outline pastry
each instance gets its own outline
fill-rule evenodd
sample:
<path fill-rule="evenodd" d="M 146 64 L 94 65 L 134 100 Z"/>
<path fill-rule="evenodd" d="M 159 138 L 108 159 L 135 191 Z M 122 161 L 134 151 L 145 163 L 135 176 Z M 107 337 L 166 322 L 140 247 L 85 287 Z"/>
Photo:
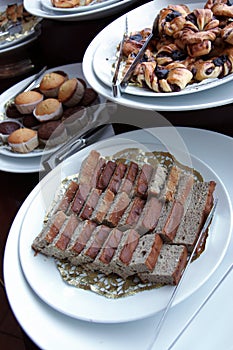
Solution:
<path fill-rule="evenodd" d="M 185 88 L 191 81 L 193 76 L 191 72 L 183 64 L 179 63 L 171 63 L 166 66 L 159 66 L 154 62 L 143 63 L 144 69 L 145 81 L 148 87 L 153 90 L 157 92 L 177 92 Z"/>
<path fill-rule="evenodd" d="M 41 122 L 45 122 L 51 120 L 56 120 L 60 118 L 62 116 L 63 110 L 62 104 L 57 99 L 53 98 L 48 98 L 41 102 L 37 105 L 33 112 L 34 116 Z"/>
<path fill-rule="evenodd" d="M 9 135 L 8 139 L 8 143 L 11 148 L 12 152 L 22 153 L 26 153 L 30 152 L 36 148 L 39 144 L 38 139 L 37 132 L 31 129 L 25 128 L 20 128 Z"/>
<path fill-rule="evenodd" d="M 58 100 L 63 104 L 68 107 L 72 107 L 79 103 L 83 97 L 84 96 L 85 88 L 83 84 L 80 80 L 76 78 L 72 78 L 63 83 L 59 89 L 58 96 Z"/>
<path fill-rule="evenodd" d="M 21 127 L 22 127 L 22 125 L 19 121 L 12 119 L 8 119 L 0 122 L 0 143 L 7 143 L 8 141 L 8 136 L 13 132 Z"/>
<path fill-rule="evenodd" d="M 41 93 L 32 90 L 30 91 L 23 92 L 16 96 L 15 101 L 15 105 L 18 111 L 22 114 L 31 114 L 38 103 L 39 103 L 43 100 L 43 96 Z"/>
<path fill-rule="evenodd" d="M 48 121 L 50 122 L 45 122 L 40 125 L 38 129 L 38 137 L 39 141 L 42 145 L 46 145 L 47 147 L 51 147 L 64 143 L 67 139 L 67 133 L 64 124 L 59 121 Z"/>
<path fill-rule="evenodd" d="M 67 74 L 61 71 L 55 71 L 57 72 L 46 73 L 43 77 L 41 81 L 39 86 L 39 90 L 47 97 L 57 97 L 60 86 L 68 79 Z"/>

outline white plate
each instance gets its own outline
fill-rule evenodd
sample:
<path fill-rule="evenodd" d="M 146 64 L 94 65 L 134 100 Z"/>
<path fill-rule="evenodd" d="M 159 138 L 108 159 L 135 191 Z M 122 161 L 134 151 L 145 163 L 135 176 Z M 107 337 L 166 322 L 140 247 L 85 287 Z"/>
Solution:
<path fill-rule="evenodd" d="M 98 143 L 91 147 L 87 148 L 73 156 L 63 165 L 62 169 L 56 169 L 50 173 L 45 184 L 34 192 L 34 197 L 23 219 L 20 230 L 19 253 L 22 268 L 26 278 L 32 288 L 40 298 L 55 309 L 65 314 L 76 318 L 90 321 L 107 323 L 118 322 L 125 322 L 144 318 L 152 315 L 160 311 L 165 307 L 175 287 L 169 286 L 139 293 L 135 295 L 116 300 L 109 299 L 89 291 L 85 291 L 71 286 L 62 280 L 53 259 L 45 257 L 39 253 L 36 257 L 31 247 L 32 242 L 42 229 L 43 219 L 61 179 L 61 174 L 74 174 L 78 172 L 81 162 L 93 148 L 98 150 L 104 155 L 110 155 L 122 149 L 136 146 L 129 139 L 111 138 L 110 140 Z M 182 286 L 182 290 L 176 300 L 176 304 L 184 300 L 202 286 L 213 273 L 224 257 L 230 239 L 232 214 L 228 195 L 223 184 L 213 170 L 196 158 L 192 156 L 192 166 L 200 172 L 206 180 L 214 180 L 218 183 L 215 196 L 219 198 L 219 203 L 215 218 L 212 224 L 204 253 L 190 266 L 189 277 Z M 147 135 L 143 146 L 150 150 L 159 150 L 163 149 L 160 143 L 149 142 L 151 135 Z M 170 150 L 175 149 L 176 145 L 170 145 Z M 219 233 L 224 232 L 224 237 Z"/>
<path fill-rule="evenodd" d="M 106 0 L 102 2 L 97 3 L 88 5 L 86 6 L 79 6 L 71 8 L 59 8 L 52 5 L 51 0 L 41 0 L 41 4 L 42 4 L 44 8 L 50 11 L 54 11 L 54 13 L 58 12 L 59 13 L 66 14 L 83 12 L 97 9 L 101 9 L 101 8 L 112 4 L 119 1 L 123 1 L 121 0 Z"/>
<path fill-rule="evenodd" d="M 22 47 L 27 45 L 37 39 L 40 34 L 41 34 L 41 30 L 39 26 L 32 35 L 28 36 L 22 40 L 20 41 L 14 42 L 13 45 L 12 45 L 5 47 L 0 47 L 0 52 L 1 54 L 18 49 Z"/>
<path fill-rule="evenodd" d="M 10 146 L 3 145 L 1 146 L 0 147 L 0 155 L 4 155 L 10 157 L 19 158 L 23 158 L 23 159 L 27 158 L 40 157 L 43 155 L 46 155 L 51 153 L 55 151 L 59 146 L 48 149 L 36 149 L 31 152 L 27 153 L 20 153 L 12 152 L 10 148 Z"/>
<path fill-rule="evenodd" d="M 26 154 L 22 154 L 14 153 L 5 148 L 5 146 L 0 146 L 0 170 L 12 172 L 35 172 L 40 170 L 40 166 L 41 156 L 48 154 L 54 151 L 57 147 L 49 149 L 43 151 L 39 150 L 36 150 Z M 32 77 L 30 77 L 15 85 L 3 93 L 0 97 L 0 114 L 4 114 L 4 106 L 7 101 L 11 99 L 12 96 L 24 86 L 29 82 Z M 85 79 L 83 75 L 81 63 L 76 63 L 53 68 L 47 71 L 61 70 L 65 71 L 71 77 L 79 77 Z M 103 103 L 106 99 L 100 98 L 100 102 Z"/>
<path fill-rule="evenodd" d="M 98 324 L 80 321 L 69 317 L 51 308 L 34 293 L 25 279 L 21 269 L 18 253 L 18 241 L 21 222 L 37 191 L 36 187 L 22 205 L 11 227 L 6 245 L 4 260 L 4 279 L 8 300 L 16 318 L 24 330 L 40 349 L 52 349 L 63 350 L 64 348 L 77 349 L 77 340 L 80 349 L 91 350 L 117 350 L 121 349 L 138 350 L 148 348 L 157 323 L 161 315 L 126 324 Z M 188 332 L 184 333 L 179 342 L 179 347 L 174 346 L 174 350 L 186 349 L 193 350 L 198 346 L 198 350 L 215 349 L 217 344 L 224 344 L 226 349 L 231 349 L 232 344 L 231 327 L 233 320 L 232 312 L 223 312 L 222 300 L 231 300 L 231 284 L 225 282 L 218 291 L 219 299 L 214 297 L 210 305 L 214 310 L 210 333 L 205 330 L 210 318 L 210 312 L 202 311 L 195 327 L 190 327 Z M 220 134 L 204 130 L 188 128 L 177 128 L 187 145 L 191 153 L 200 158 L 215 170 L 224 183 L 229 194 L 233 206 L 233 185 L 231 174 L 233 170 L 232 165 L 228 160 L 232 155 L 233 139 Z M 200 303 L 221 277 L 232 260 L 233 239 L 221 265 L 217 270 L 198 292 L 172 310 L 164 328 L 166 335 L 158 339 L 156 348 L 165 349 L 177 335 L 177 330 L 181 328 L 186 320 Z M 136 140 L 142 140 L 142 131 L 129 134 Z M 197 336 L 204 329 L 205 335 L 201 338 Z M 226 326 L 221 328 L 219 333 L 219 323 L 223 322 Z M 51 334 L 57 334 L 53 338 Z M 43 184 L 47 181 L 45 177 Z M 205 145 L 213 145 L 208 147 Z"/>
<path fill-rule="evenodd" d="M 112 86 L 112 80 L 114 71 L 113 66 L 116 60 L 116 51 L 120 41 L 121 41 L 121 31 L 119 31 L 119 25 L 118 21 L 115 22 L 115 29 L 106 32 L 106 36 L 104 40 L 101 45 L 99 45 L 94 55 L 93 62 L 93 68 L 96 75 L 103 83 L 110 87 Z M 144 97 L 150 97 L 154 98 L 161 97 L 169 97 L 173 96 L 175 97 L 183 95 L 195 93 L 210 89 L 226 83 L 233 80 L 233 73 L 220 79 L 206 79 L 199 83 L 196 83 L 189 85 L 184 89 L 178 92 L 169 92 L 163 93 L 155 92 L 146 88 L 143 88 L 131 85 L 128 85 L 124 92 L 127 94 L 134 95 Z M 141 17 L 149 19 L 146 26 L 141 26 L 140 22 L 137 17 L 133 17 L 134 20 L 131 24 L 132 28 L 134 28 L 134 31 L 144 29 L 142 28 L 150 27 L 154 17 L 156 14 L 150 12 L 147 16 L 143 16 L 143 12 Z"/>
<path fill-rule="evenodd" d="M 85 76 L 89 83 L 94 89 L 107 98 L 122 105 L 134 108 L 162 111 L 174 111 L 195 110 L 209 108 L 229 104 L 233 102 L 233 97 L 231 92 L 233 88 L 233 81 L 226 82 L 225 84 L 216 86 L 211 88 L 211 91 L 207 90 L 200 91 L 193 94 L 166 96 L 164 93 L 162 97 L 156 95 L 156 97 L 146 96 L 137 96 L 123 93 L 120 97 L 114 98 L 110 87 L 99 79 L 97 75 L 102 74 L 98 71 L 102 71 L 101 64 L 97 68 L 97 64 L 95 61 L 95 70 L 93 66 L 93 58 L 98 47 L 104 43 L 106 43 L 106 38 L 109 38 L 109 34 L 110 32 L 114 39 L 117 36 L 122 34 L 124 29 L 125 16 L 121 16 L 101 31 L 90 44 L 85 53 L 83 60 L 83 71 Z M 148 24 L 148 17 L 154 16 L 162 7 L 166 7 L 170 3 L 169 0 L 160 1 L 152 1 L 133 10 L 127 13 L 129 24 L 129 30 L 135 30 L 135 19 L 138 19 L 136 28 L 142 28 Z M 200 2 L 193 0 L 186 0 L 186 4 L 189 6 L 197 7 Z M 173 3 L 180 4 L 180 0 L 174 0 Z M 113 62 L 114 57 L 110 58 Z M 203 8 L 203 3 L 200 4 Z M 133 28 L 131 23 L 134 23 Z M 110 41 L 110 47 L 112 45 Z"/>
<path fill-rule="evenodd" d="M 63 21 L 91 20 L 95 19 L 102 18 L 108 15 L 112 15 L 117 12 L 122 10 L 131 4 L 137 0 L 125 0 L 121 1 L 108 5 L 104 6 L 101 10 L 97 9 L 92 10 L 78 13 L 66 14 L 56 14 L 52 11 L 47 10 L 41 6 L 41 0 L 24 0 L 24 6 L 26 10 L 30 13 L 43 18 L 58 20 Z"/>

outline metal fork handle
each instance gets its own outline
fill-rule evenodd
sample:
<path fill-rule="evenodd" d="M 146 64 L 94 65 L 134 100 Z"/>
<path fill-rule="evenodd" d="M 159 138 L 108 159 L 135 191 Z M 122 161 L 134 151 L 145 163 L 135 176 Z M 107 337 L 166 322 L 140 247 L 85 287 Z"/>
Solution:
<path fill-rule="evenodd" d="M 232 270 L 233 266 L 233 263 L 227 270 L 224 274 L 220 280 L 209 293 L 197 309 L 192 315 L 186 323 L 182 329 L 178 334 L 169 347 L 168 350 L 171 350 L 175 344 L 182 335 L 184 333 L 195 318 L 207 303 L 211 297 L 212 297 L 219 287 L 229 274 Z"/>

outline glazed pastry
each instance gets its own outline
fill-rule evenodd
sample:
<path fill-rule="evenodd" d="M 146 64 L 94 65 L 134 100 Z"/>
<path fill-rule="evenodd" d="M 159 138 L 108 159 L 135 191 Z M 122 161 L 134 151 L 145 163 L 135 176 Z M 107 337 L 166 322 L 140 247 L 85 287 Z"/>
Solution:
<path fill-rule="evenodd" d="M 181 61 L 186 59 L 187 57 L 187 52 L 178 48 L 175 44 L 169 44 L 171 45 L 166 45 L 160 48 L 157 53 L 156 56 L 157 63 L 160 65 L 166 65 L 172 62 L 177 61 Z"/>
<path fill-rule="evenodd" d="M 189 8 L 185 5 L 169 5 L 168 7 L 161 10 L 159 14 L 158 23 L 158 32 L 160 35 L 163 34 L 170 36 L 174 36 L 182 30 L 184 25 L 186 21 L 185 18 L 190 12 Z"/>
<path fill-rule="evenodd" d="M 220 65 L 215 65 L 213 60 L 209 60 L 205 61 L 201 59 L 194 64 L 192 69 L 191 70 L 193 74 L 194 79 L 197 81 L 201 81 L 205 79 L 214 78 L 218 78 L 222 71 L 222 66 Z"/>
<path fill-rule="evenodd" d="M 138 52 L 147 38 L 150 34 L 152 29 L 146 28 L 141 31 L 138 31 L 131 34 L 125 41 L 123 45 L 123 55 L 127 57 L 133 52 L 136 53 Z"/>
<path fill-rule="evenodd" d="M 157 92 L 177 92 L 185 88 L 192 79 L 193 75 L 183 64 L 179 63 L 172 63 L 166 66 L 159 66 L 154 62 L 144 63 L 144 69 L 145 81 L 148 87 Z"/>
<path fill-rule="evenodd" d="M 232 45 L 233 45 L 233 22 L 229 23 L 231 24 L 228 24 L 225 28 L 221 29 L 221 36 L 224 42 L 226 42 Z"/>
<path fill-rule="evenodd" d="M 233 72 L 233 48 L 229 49 L 227 49 L 221 53 L 223 54 L 221 55 L 208 60 L 199 60 L 195 63 L 194 64 L 192 68 L 190 68 L 193 74 L 195 80 L 200 81 L 210 78 L 221 78 L 228 75 Z"/>
<path fill-rule="evenodd" d="M 196 9 L 186 17 L 187 21 L 184 28 L 180 34 L 180 37 L 184 44 L 194 44 L 202 42 L 206 40 L 214 41 L 219 31 L 218 24 L 219 26 L 219 21 L 213 17 L 212 11 L 208 9 Z"/>
<path fill-rule="evenodd" d="M 199 43 L 187 45 L 186 50 L 187 48 L 187 52 L 190 57 L 198 57 L 206 55 L 210 53 L 211 49 L 211 41 L 209 40 L 204 40 L 204 41 Z"/>
<path fill-rule="evenodd" d="M 71 8 L 79 6 L 84 6 L 88 5 L 93 1 L 91 0 L 51 0 L 53 6 L 60 8 Z"/>

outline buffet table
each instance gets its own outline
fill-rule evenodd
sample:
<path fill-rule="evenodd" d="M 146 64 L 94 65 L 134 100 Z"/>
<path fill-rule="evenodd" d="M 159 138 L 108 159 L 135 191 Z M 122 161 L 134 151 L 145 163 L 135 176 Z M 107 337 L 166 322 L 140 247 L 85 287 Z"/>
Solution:
<path fill-rule="evenodd" d="M 45 65 L 49 68 L 81 62 L 89 44 L 102 29 L 125 12 L 145 3 L 147 1 L 139 0 L 130 5 L 124 10 L 104 18 L 82 21 L 62 21 L 43 19 L 41 23 L 41 33 L 37 39 L 25 47 L 0 54 L 0 64 L 14 63 L 27 58 L 32 62 L 32 67 L 22 74 L 15 73 L 8 77 L 0 80 L 0 93 L 3 93 L 13 85 L 37 72 Z M 21 173 L 10 171 L 0 171 L 1 192 L 0 199 L 0 220 L 1 224 L 0 245 L 0 276 L 1 280 L 0 293 L 1 314 L 0 319 L 0 343 L 6 350 L 21 349 L 38 349 L 43 346 L 49 350 L 55 348 L 52 342 L 43 341 L 39 344 L 33 335 L 33 331 L 25 327 L 24 316 L 22 323 L 17 310 L 16 312 L 9 303 L 4 284 L 3 267 L 4 251 L 10 229 L 17 214 L 26 198 L 39 182 L 39 172 Z M 233 122 L 232 118 L 233 103 L 221 106 L 204 109 L 181 111 L 160 111 L 159 113 L 173 126 L 188 130 L 195 129 L 194 138 L 200 136 L 200 144 L 204 145 L 205 137 L 208 141 L 203 149 L 203 158 L 210 167 L 215 165 L 211 159 L 208 164 L 208 156 L 210 151 L 216 153 L 220 164 L 227 164 L 227 168 L 218 170 L 223 182 L 226 181 L 227 174 L 232 174 L 233 134 Z M 206 311 L 203 311 L 187 332 L 177 349 L 185 348 L 188 343 L 188 349 L 207 349 L 209 344 L 209 348 L 214 350 L 220 348 L 222 342 L 226 343 L 225 349 L 230 349 L 231 344 L 232 312 L 233 308 L 230 289 L 233 283 L 232 273 L 210 303 Z M 110 334 L 113 338 L 115 333 L 127 337 L 124 324 L 110 325 L 105 325 L 105 331 L 110 333 L 105 341 L 97 336 L 101 325 L 93 324 L 89 331 L 85 321 L 79 321 L 74 325 L 71 318 L 67 317 L 67 322 L 71 328 L 79 327 L 87 337 L 92 337 L 99 341 L 95 348 L 91 341 L 83 347 L 81 343 L 72 349 L 83 349 L 98 348 L 106 349 L 110 341 Z M 185 310 L 192 313 L 208 292 L 219 279 L 224 272 L 230 259 L 228 253 L 226 264 L 220 264 L 216 272 L 206 284 L 206 290 L 202 286 L 192 297 L 191 307 L 187 299 L 182 305 L 176 306 L 171 313 L 171 323 L 176 312 L 181 313 Z M 135 321 L 127 325 L 129 340 L 133 335 L 135 328 L 139 333 L 135 338 L 139 345 L 131 347 L 129 342 L 126 349 L 143 349 L 139 338 L 140 332 L 140 321 Z M 24 307 L 35 327 L 43 327 L 43 323 L 40 319 L 41 315 L 31 314 L 30 305 L 31 299 L 28 306 L 26 301 Z M 115 134 L 121 134 L 136 129 L 133 125 L 121 123 L 114 125 Z M 153 317 L 142 321 L 143 326 L 147 330 L 144 337 L 149 337 L 149 330 L 153 332 L 152 327 L 157 320 L 156 316 L 153 322 Z M 206 338 L 203 348 L 195 344 L 195 338 L 201 338 L 200 330 L 203 326 L 206 330 L 206 334 L 202 329 L 202 336 Z M 56 337 L 55 329 L 41 330 L 41 338 L 45 332 L 47 338 L 51 331 L 51 337 Z M 231 159 L 224 160 L 226 147 L 231 147 Z M 126 348 L 120 341 L 108 349 L 114 349 Z M 211 326 L 215 341 L 211 341 L 210 331 L 205 328 Z M 195 142 L 192 140 L 192 149 L 193 153 L 197 152 Z M 230 184 L 226 183 L 233 196 L 232 179 Z M 47 307 L 47 312 L 56 315 L 56 311 Z M 189 133 L 183 132 L 183 137 L 189 139 Z M 216 336 L 221 321 L 224 325 Z M 213 311 L 215 303 L 223 308 L 216 307 L 217 311 Z M 182 326 L 182 315 L 181 318 L 177 325 Z M 62 348 L 62 344 L 58 343 L 56 349 Z M 16 276 L 15 293 L 17 293 L 17 280 Z M 24 303 L 24 296 L 21 294 L 21 302 Z M 14 279 L 14 270 L 12 270 L 12 279 Z M 14 265 L 16 259 L 11 257 Z M 155 126 L 147 124 L 147 128 Z M 63 335 L 69 337 L 69 332 Z M 233 247 L 232 239 L 229 244 Z M 79 339 L 77 334 L 77 345 Z M 220 143 L 224 141 L 224 146 Z"/>

